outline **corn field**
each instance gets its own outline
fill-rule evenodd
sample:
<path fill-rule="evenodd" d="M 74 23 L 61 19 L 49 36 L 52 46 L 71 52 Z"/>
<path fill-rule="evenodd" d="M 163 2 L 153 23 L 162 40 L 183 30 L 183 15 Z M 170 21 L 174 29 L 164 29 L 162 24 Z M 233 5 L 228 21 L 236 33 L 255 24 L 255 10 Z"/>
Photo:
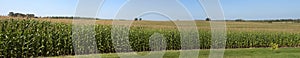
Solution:
<path fill-rule="evenodd" d="M 75 55 L 74 50 L 72 39 L 72 24 L 56 23 L 48 22 L 44 21 L 26 20 L 7 19 L 3 20 L 0 20 L 0 58 L 17 57 L 37 57 L 41 56 L 45 57 L 52 56 Z M 296 47 L 300 46 L 300 33 L 275 32 L 259 32 L 253 31 L 251 32 L 227 32 L 227 39 L 226 48 L 239 48 L 262 47 L 270 47 L 271 43 L 278 44 L 279 47 Z M 166 50 L 177 50 L 181 49 L 180 33 L 176 29 L 172 30 L 149 29 L 145 29 L 142 27 L 131 27 L 129 34 L 129 39 L 131 47 L 135 51 L 150 51 L 149 42 L 149 37 L 154 33 L 158 33 L 162 34 L 165 38 L 167 45 Z M 112 27 L 109 25 L 96 25 L 95 28 L 96 35 L 95 35 L 97 46 L 97 53 L 114 53 L 116 52 L 112 42 L 111 35 L 111 31 Z M 199 49 L 209 49 L 211 45 L 211 32 L 206 30 L 199 30 L 199 35 L 200 47 L 193 47 Z"/>

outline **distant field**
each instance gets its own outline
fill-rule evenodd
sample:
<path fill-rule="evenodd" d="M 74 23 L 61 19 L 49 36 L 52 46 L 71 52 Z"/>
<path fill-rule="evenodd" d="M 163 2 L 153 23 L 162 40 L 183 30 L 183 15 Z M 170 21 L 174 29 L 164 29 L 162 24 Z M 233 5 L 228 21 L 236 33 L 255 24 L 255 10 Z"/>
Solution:
<path fill-rule="evenodd" d="M 273 23 L 263 22 L 239 22 L 230 21 L 226 22 L 227 31 L 231 31 L 236 32 L 234 31 L 240 32 L 251 31 L 272 32 L 300 32 L 300 23 L 293 23 L 277 22 Z M 132 26 L 141 26 L 145 28 L 158 29 L 175 29 L 177 28 L 175 24 L 173 22 L 169 21 L 133 21 Z M 195 21 L 198 28 L 198 29 L 203 30 L 210 30 L 210 22 L 208 21 Z M 71 24 L 73 22 L 72 19 L 33 19 L 35 20 L 46 21 L 62 23 L 66 23 Z M 111 25 L 113 21 L 114 20 L 96 20 L 95 24 L 107 25 Z M 7 18 L 6 16 L 5 18 Z"/>

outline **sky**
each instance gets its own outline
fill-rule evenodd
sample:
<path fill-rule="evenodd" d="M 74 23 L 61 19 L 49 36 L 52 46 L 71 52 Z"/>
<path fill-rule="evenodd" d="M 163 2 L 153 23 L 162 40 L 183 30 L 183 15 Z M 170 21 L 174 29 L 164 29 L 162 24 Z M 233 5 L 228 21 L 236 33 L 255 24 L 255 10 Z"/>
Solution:
<path fill-rule="evenodd" d="M 283 19 L 296 18 L 300 18 L 300 0 L 220 0 L 220 4 L 223 9 L 224 14 L 226 19 L 232 20 L 237 19 L 259 20 L 262 19 Z M 6 15 L 10 12 L 27 13 L 36 14 L 34 15 L 41 16 L 74 16 L 76 11 L 78 0 L 0 0 L 0 15 Z M 98 14 L 97 18 L 110 19 L 114 18 L 117 13 L 122 6 L 128 0 L 105 0 Z M 194 19 L 205 19 L 206 17 L 205 13 L 198 0 L 179 0 L 180 3 L 187 9 Z M 159 20 L 164 18 L 166 18 L 161 16 L 157 15 L 150 14 L 150 15 L 145 16 L 146 19 L 155 20 Z M 152 5 L 155 7 L 169 7 L 171 8 L 173 6 L 163 5 Z M 146 8 L 148 8 L 141 5 L 137 5 L 137 7 Z M 171 10 L 169 11 L 176 12 L 180 12 L 177 10 Z M 156 3 L 150 2 L 146 2 L 146 1 L 142 3 L 151 3 L 155 4 Z M 130 15 L 130 12 L 134 12 L 137 10 L 135 10 L 128 11 Z M 169 0 L 167 1 L 171 1 L 173 0 Z M 165 2 L 163 3 L 167 3 L 169 2 Z"/>

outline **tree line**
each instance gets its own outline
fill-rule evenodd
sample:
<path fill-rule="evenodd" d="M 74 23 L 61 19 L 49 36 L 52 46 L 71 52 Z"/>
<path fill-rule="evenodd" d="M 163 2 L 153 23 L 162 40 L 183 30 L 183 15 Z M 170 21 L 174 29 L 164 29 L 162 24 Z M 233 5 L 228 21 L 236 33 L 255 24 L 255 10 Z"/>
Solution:
<path fill-rule="evenodd" d="M 25 18 L 23 17 L 31 18 L 35 18 L 35 15 L 33 14 L 25 14 L 19 13 L 9 12 L 8 16 L 11 17 L 20 17 Z"/>
<path fill-rule="evenodd" d="M 45 17 L 41 17 L 41 18 L 45 18 L 56 19 L 68 19 L 81 18 L 79 17 L 73 17 L 61 16 L 49 16 Z"/>

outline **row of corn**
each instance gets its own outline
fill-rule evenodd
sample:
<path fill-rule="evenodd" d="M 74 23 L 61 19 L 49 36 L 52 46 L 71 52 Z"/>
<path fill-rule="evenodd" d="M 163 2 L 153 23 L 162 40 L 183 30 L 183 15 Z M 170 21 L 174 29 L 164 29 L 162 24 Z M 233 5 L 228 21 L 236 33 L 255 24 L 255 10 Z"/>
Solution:
<path fill-rule="evenodd" d="M 72 34 L 77 32 L 72 33 L 72 24 L 56 23 L 47 22 L 43 21 L 27 20 L 5 19 L 7 20 L 0 20 L 0 58 L 5 57 L 41 57 L 56 56 L 71 55 L 75 55 L 75 52 L 80 52 L 85 53 L 87 48 L 96 48 L 96 50 L 90 50 L 87 52 L 106 53 L 116 53 L 113 43 L 126 45 L 122 42 L 113 42 L 111 34 L 112 27 L 108 25 L 96 25 L 94 30 L 95 30 L 94 36 L 95 40 L 87 40 L 83 38 L 90 38 L 91 35 L 85 35 L 88 37 L 82 37 L 74 42 L 74 38 L 72 38 Z M 262 47 L 269 47 L 272 43 L 276 43 L 280 47 L 296 47 L 300 46 L 300 33 L 271 32 L 259 32 L 253 31 L 251 32 L 227 32 L 226 48 L 239 48 Z M 131 29 L 129 32 L 129 44 L 133 51 L 150 51 L 151 49 L 149 43 L 150 38 L 152 34 L 157 33 L 162 34 L 166 43 L 166 50 L 177 50 L 181 49 L 180 32 L 175 29 L 173 30 L 148 29 L 142 27 L 131 27 Z M 211 46 L 211 31 L 198 30 L 199 40 L 199 44 L 196 44 L 191 48 L 196 49 L 209 49 Z M 74 50 L 75 46 L 77 46 L 72 43 L 78 43 L 83 41 L 88 42 L 95 42 L 95 47 L 79 47 Z M 196 47 L 195 45 L 200 45 Z M 126 51 L 126 49 L 122 49 Z M 82 35 L 84 34 L 79 34 Z"/>

